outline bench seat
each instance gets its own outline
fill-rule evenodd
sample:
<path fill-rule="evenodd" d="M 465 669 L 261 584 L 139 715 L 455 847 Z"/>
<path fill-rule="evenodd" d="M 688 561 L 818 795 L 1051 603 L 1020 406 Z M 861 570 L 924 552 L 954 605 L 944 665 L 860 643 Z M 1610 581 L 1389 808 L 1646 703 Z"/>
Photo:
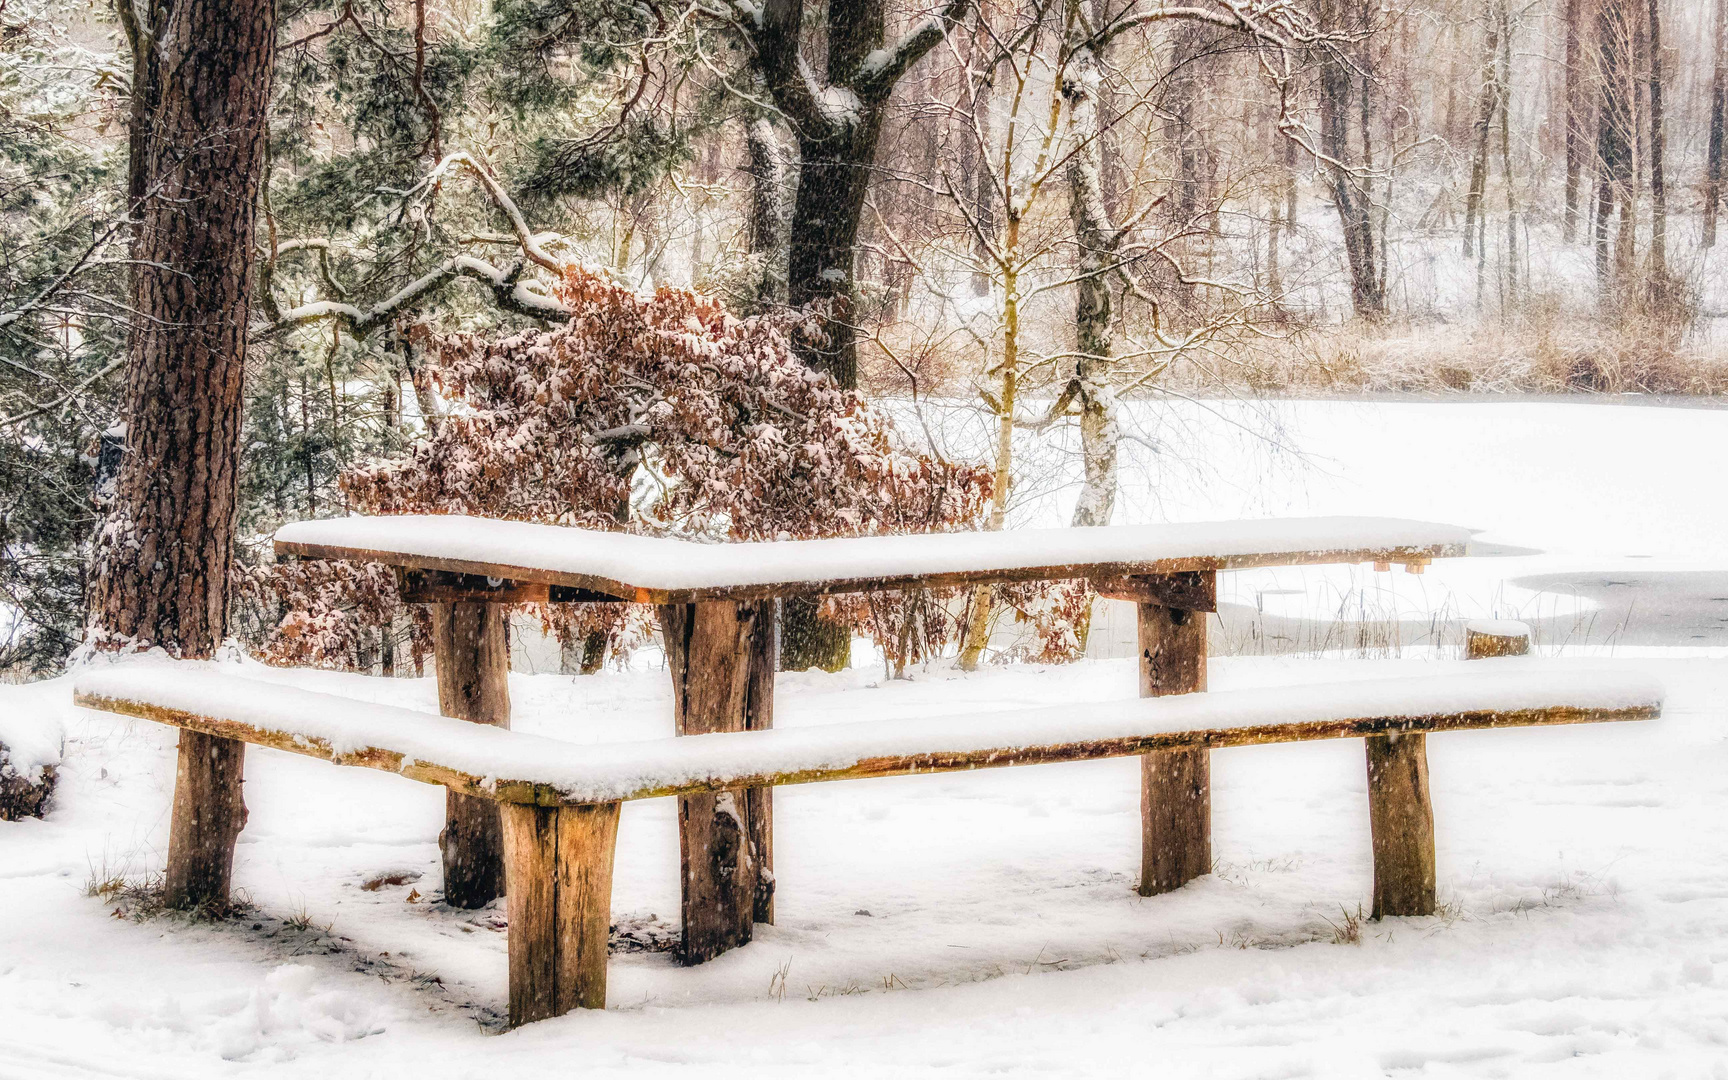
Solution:
<path fill-rule="evenodd" d="M 1660 686 L 1638 676 L 1491 670 L 1426 677 L 1168 696 L 1104 703 L 593 744 L 569 742 L 235 676 L 211 664 L 139 662 L 92 665 L 75 677 L 76 704 L 172 725 L 236 750 L 248 743 L 397 774 L 499 802 L 509 925 L 509 1015 L 512 1026 L 605 1004 L 612 873 L 621 802 L 670 795 L 706 795 L 722 808 L 715 818 L 735 825 L 726 843 L 738 849 L 742 822 L 733 799 L 753 787 L 1129 756 L 1180 757 L 1175 751 L 1359 736 L 1366 742 L 1375 874 L 1374 916 L 1432 914 L 1435 894 L 1434 838 L 1423 739 L 1433 732 L 1648 719 L 1660 714 Z M 208 795 L 177 789 L 176 799 L 208 800 Z M 194 818 L 213 808 L 199 801 Z"/>
<path fill-rule="evenodd" d="M 355 766 L 379 769 L 500 801 L 548 806 L 605 803 L 752 787 L 1144 755 L 1155 751 L 1429 732 L 1647 719 L 1659 714 L 1662 689 L 1649 678 L 1618 673 L 1492 671 L 1172 696 L 940 717 L 898 719 L 624 742 L 580 744 L 265 682 L 186 664 L 119 664 L 88 669 L 75 680 L 76 704 Z"/>

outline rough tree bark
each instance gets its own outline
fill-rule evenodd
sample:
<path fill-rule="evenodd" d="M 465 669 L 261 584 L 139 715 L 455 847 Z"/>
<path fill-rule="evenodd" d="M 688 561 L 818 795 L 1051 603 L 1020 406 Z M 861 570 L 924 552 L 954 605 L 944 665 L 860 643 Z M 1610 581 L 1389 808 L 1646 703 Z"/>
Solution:
<path fill-rule="evenodd" d="M 128 205 L 130 213 L 137 214 L 141 209 L 140 203 L 150 186 L 148 159 L 151 127 L 161 96 L 161 54 L 173 8 L 173 0 L 161 0 L 155 5 L 138 5 L 132 0 L 114 0 L 113 6 L 127 41 L 132 63 L 128 109 Z M 152 21 L 140 21 L 142 15 Z"/>
<path fill-rule="evenodd" d="M 130 181 L 138 185 L 132 290 L 133 318 L 123 410 L 128 435 L 112 512 L 102 531 L 91 603 L 99 641 L 114 647 L 159 646 L 181 657 L 209 657 L 226 635 L 236 500 L 243 375 L 253 269 L 255 207 L 263 169 L 276 20 L 273 0 L 183 0 L 158 8 L 143 81 L 155 98 L 134 103 Z M 241 794 L 242 743 L 183 732 L 166 875 L 167 900 L 175 906 L 220 909 L 227 904 L 234 843 L 246 815 Z"/>
<path fill-rule="evenodd" d="M 1510 126 L 1511 107 L 1509 98 L 1512 75 L 1513 27 L 1508 5 L 1502 0 L 1498 5 L 1501 45 L 1500 68 L 1497 80 L 1502 100 L 1498 111 L 1501 158 L 1506 213 L 1504 245 L 1501 262 L 1502 267 L 1500 304 L 1503 312 L 1517 302 L 1519 276 L 1518 271 L 1518 207 L 1515 174 L 1511 155 Z"/>
<path fill-rule="evenodd" d="M 160 103 L 145 139 L 148 159 L 133 273 L 133 320 L 123 409 L 128 445 L 117 477 L 115 511 L 105 526 L 92 604 L 101 629 L 109 639 L 163 647 L 182 656 L 208 656 L 225 634 L 235 508 L 242 384 L 253 269 L 255 202 L 262 171 L 275 22 L 274 5 L 263 0 L 234 3 L 181 0 L 158 33 L 161 65 Z"/>
<path fill-rule="evenodd" d="M 1194 20 L 1177 20 L 1171 31 L 1169 70 L 1164 93 L 1165 138 L 1170 147 L 1172 174 L 1169 186 L 1168 218 L 1172 231 L 1179 236 L 1193 229 L 1202 203 L 1201 161 L 1207 152 L 1195 115 L 1206 81 L 1206 57 L 1217 29 Z M 1160 261 L 1152 266 L 1153 280 L 1184 325 L 1196 320 L 1197 286 L 1183 280 Z M 1177 250 L 1184 251 L 1191 246 L 1183 240 Z"/>

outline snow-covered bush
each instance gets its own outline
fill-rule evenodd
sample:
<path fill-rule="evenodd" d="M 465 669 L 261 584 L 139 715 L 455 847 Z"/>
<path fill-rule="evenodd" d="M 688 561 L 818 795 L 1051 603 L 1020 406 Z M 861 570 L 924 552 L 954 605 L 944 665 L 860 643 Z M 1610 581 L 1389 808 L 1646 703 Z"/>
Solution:
<path fill-rule="evenodd" d="M 459 513 L 572 526 L 728 541 L 933 531 L 975 527 L 990 491 L 988 470 L 918 451 L 898 436 L 886 414 L 802 364 L 792 347 L 808 324 L 784 313 L 737 319 L 718 300 L 671 287 L 643 296 L 584 269 L 572 268 L 561 285 L 560 299 L 574 314 L 564 327 L 497 338 L 464 333 L 424 340 L 438 359 L 433 378 L 449 410 L 408 456 L 351 469 L 342 484 L 355 508 L 368 513 Z M 356 654 L 361 629 L 396 614 L 388 576 L 374 570 L 320 570 L 314 583 L 303 569 L 272 567 L 264 574 L 286 611 L 265 649 L 275 660 L 343 665 Z M 942 605 L 878 597 L 873 611 L 861 597 L 841 604 L 895 656 L 922 654 L 956 630 Z M 647 611 L 634 605 L 560 605 L 540 611 L 548 628 L 567 640 L 602 632 L 615 644 L 645 626 Z"/>

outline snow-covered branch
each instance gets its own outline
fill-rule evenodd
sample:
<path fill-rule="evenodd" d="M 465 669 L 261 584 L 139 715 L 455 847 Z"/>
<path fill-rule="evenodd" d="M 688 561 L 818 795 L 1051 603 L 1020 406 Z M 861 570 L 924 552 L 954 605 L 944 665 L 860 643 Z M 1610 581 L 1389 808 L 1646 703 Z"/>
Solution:
<path fill-rule="evenodd" d="M 966 13 L 971 0 L 944 0 L 940 8 L 918 20 L 895 42 L 867 54 L 852 82 L 852 88 L 865 100 L 884 101 L 903 74 L 925 54 L 944 40 L 950 29 Z"/>
<path fill-rule="evenodd" d="M 473 174 L 495 204 L 508 220 L 526 259 L 560 276 L 572 261 L 560 259 L 546 251 L 544 245 L 548 240 L 556 239 L 555 234 L 536 233 L 531 230 L 517 205 L 484 160 L 466 151 L 459 151 L 443 158 L 420 183 L 419 188 L 431 188 L 456 167 L 464 167 Z"/>
<path fill-rule="evenodd" d="M 92 385 L 103 378 L 123 368 L 127 358 L 123 355 L 69 389 L 59 397 L 47 402 L 33 406 L 15 415 L 0 418 L 0 430 L 8 429 L 20 423 L 49 413 L 72 401 Z"/>
<path fill-rule="evenodd" d="M 335 319 L 352 335 L 361 339 L 390 322 L 394 317 L 454 279 L 462 276 L 481 281 L 491 287 L 495 304 L 503 310 L 548 321 L 558 321 L 569 318 L 569 310 L 547 294 L 532 287 L 532 282 L 521 279 L 522 264 L 507 270 L 470 256 L 455 256 L 368 309 L 334 300 L 318 300 L 283 312 L 275 321 L 253 329 L 252 340 L 264 340 L 313 322 Z"/>

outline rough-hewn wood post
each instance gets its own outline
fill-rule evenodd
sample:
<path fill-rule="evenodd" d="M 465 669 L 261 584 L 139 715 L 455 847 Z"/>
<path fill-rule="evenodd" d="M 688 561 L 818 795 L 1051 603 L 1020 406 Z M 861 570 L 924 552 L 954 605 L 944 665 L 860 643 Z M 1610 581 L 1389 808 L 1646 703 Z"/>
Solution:
<path fill-rule="evenodd" d="M 509 804 L 501 806 L 508 889 L 509 1024 L 515 1026 L 567 1013 L 574 1008 L 605 1008 L 611 895 L 619 803 L 584 806 L 555 807 Z"/>
<path fill-rule="evenodd" d="M 1199 749 L 1154 753 L 1143 757 L 1142 801 L 1143 853 L 1140 894 L 1148 896 L 1171 891 L 1211 870 L 1209 750 Z M 1215 610 L 1215 574 L 1210 571 L 1133 579 L 1144 596 L 1138 603 L 1140 694 L 1145 697 L 1198 692 L 1206 690 L 1206 611 Z"/>
<path fill-rule="evenodd" d="M 756 602 L 750 642 L 749 669 L 745 715 L 745 730 L 767 730 L 773 728 L 773 698 L 775 674 L 778 669 L 779 627 L 775 600 Z M 753 922 L 770 924 L 774 922 L 773 828 L 773 787 L 749 788 L 746 792 L 746 819 L 756 874 L 753 910 Z"/>
<path fill-rule="evenodd" d="M 1424 733 L 1402 733 L 1366 738 L 1369 800 L 1374 860 L 1374 881 L 1371 917 L 1433 915 L 1436 907 L 1436 871 L 1434 831 Z"/>
<path fill-rule="evenodd" d="M 171 822 L 169 852 L 164 881 L 165 902 L 170 908 L 200 910 L 221 915 L 229 906 L 235 845 L 247 817 L 242 790 L 245 743 L 184 729 L 179 736 L 178 761 Z"/>
<path fill-rule="evenodd" d="M 435 658 L 441 714 L 508 729 L 510 708 L 508 685 L 509 659 L 503 604 L 457 602 L 428 604 L 433 624 Z M 449 792 L 447 796 L 446 825 L 441 837 L 445 901 L 454 907 L 479 908 L 504 893 L 503 842 L 498 805 L 491 800 Z"/>
<path fill-rule="evenodd" d="M 688 964 L 700 963 L 752 940 L 758 875 L 750 841 L 747 788 L 736 788 L 713 794 L 679 796 L 683 933 L 681 957 Z M 660 607 L 659 616 L 674 688 L 676 735 L 745 730 L 751 680 L 750 652 L 758 608 L 754 603 L 711 601 Z"/>

